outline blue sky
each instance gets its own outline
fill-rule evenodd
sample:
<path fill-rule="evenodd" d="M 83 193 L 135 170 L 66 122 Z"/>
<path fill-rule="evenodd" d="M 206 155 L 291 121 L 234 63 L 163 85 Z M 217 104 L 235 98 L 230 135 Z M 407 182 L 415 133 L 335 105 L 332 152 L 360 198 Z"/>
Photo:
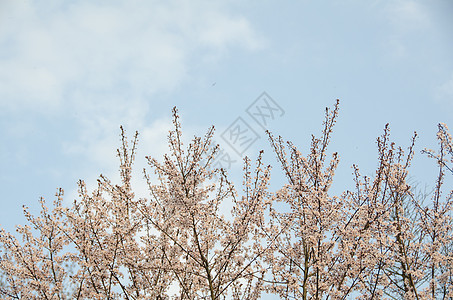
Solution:
<path fill-rule="evenodd" d="M 268 128 L 295 143 L 303 152 L 308 150 L 311 134 L 320 132 L 325 106 L 331 107 L 340 98 L 340 114 L 330 150 L 339 152 L 341 161 L 337 175 L 338 191 L 352 187 L 351 164 L 357 162 L 365 174 L 372 174 L 376 165 L 375 139 L 382 133 L 385 124 L 389 121 L 393 140 L 407 148 L 414 129 L 420 134 L 412 175 L 422 183 L 432 184 L 436 166 L 419 152 L 423 147 L 436 148 L 436 124 L 442 121 L 453 128 L 453 4 L 450 0 L 417 1 L 413 0 L 387 1 L 284 1 L 35 1 L 0 0 L 0 179 L 1 199 L 0 224 L 10 230 L 18 223 L 23 223 L 22 204 L 36 209 L 39 196 L 52 200 L 57 187 L 65 188 L 68 204 L 76 196 L 76 180 L 83 179 L 92 187 L 100 173 L 117 179 L 118 162 L 114 151 L 119 145 L 119 126 L 123 125 L 130 136 L 136 129 L 141 133 L 136 166 L 137 189 L 142 192 L 140 184 L 145 155 L 160 157 L 166 150 L 166 135 L 171 126 L 171 107 L 178 106 L 185 136 L 202 135 L 211 124 L 217 127 L 216 139 L 235 160 L 241 159 L 220 137 L 239 116 L 256 131 L 259 137 L 244 153 L 254 157 L 259 149 L 265 149 L 267 161 L 272 162 L 273 157 L 262 129 L 245 111 L 264 91 L 285 111 L 269 121 Z M 229 171 L 233 178 L 240 179 L 241 163 L 234 163 Z M 275 166 L 273 172 L 278 177 L 279 167 Z"/>

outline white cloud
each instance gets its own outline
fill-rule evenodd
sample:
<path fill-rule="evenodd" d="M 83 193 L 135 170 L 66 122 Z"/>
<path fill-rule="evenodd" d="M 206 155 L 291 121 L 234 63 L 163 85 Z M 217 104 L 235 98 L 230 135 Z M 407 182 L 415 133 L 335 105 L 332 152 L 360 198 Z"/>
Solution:
<path fill-rule="evenodd" d="M 44 4 L 39 1 L 8 1 L 1 10 L 9 17 L 3 19 L 0 32 L 0 44 L 3 49 L 0 53 L 0 107 L 4 109 L 14 109 L 27 107 L 43 112 L 56 107 L 64 103 L 80 107 L 79 101 L 86 96 L 96 92 L 97 101 L 111 102 L 110 96 L 125 88 L 138 97 L 144 94 L 151 95 L 155 92 L 174 89 L 187 76 L 191 55 L 201 47 L 209 55 L 224 51 L 234 44 L 252 51 L 263 44 L 246 19 L 228 12 L 223 6 L 205 1 L 151 1 L 105 2 L 101 5 L 97 2 L 86 1 L 71 3 L 57 1 Z M 79 92 L 79 97 L 68 97 L 75 89 Z"/>
<path fill-rule="evenodd" d="M 254 34 L 249 24 L 245 18 L 239 18 L 232 20 L 226 16 L 216 13 L 215 13 L 207 18 L 208 27 L 202 33 L 201 31 L 200 39 L 204 44 L 214 46 L 220 49 L 226 48 L 232 41 L 248 49 L 253 50 L 261 48 L 264 44 L 264 41 L 253 38 Z"/>
<path fill-rule="evenodd" d="M 384 11 L 386 17 L 389 22 L 389 28 L 390 30 L 386 38 L 383 42 L 383 46 L 386 52 L 389 57 L 399 59 L 405 57 L 412 52 L 411 48 L 414 41 L 419 41 L 422 34 L 432 29 L 431 17 L 429 14 L 429 9 L 423 5 L 420 1 L 412 0 L 399 0 L 395 1 L 385 2 Z"/>
<path fill-rule="evenodd" d="M 420 1 L 410 0 L 399 0 L 397 1 L 391 1 L 387 9 L 391 21 L 398 26 L 398 29 L 404 31 L 408 30 L 424 28 L 430 25 L 430 20 L 427 8 L 422 5 Z"/>
<path fill-rule="evenodd" d="M 147 129 L 148 108 L 152 106 L 152 96 L 159 92 L 171 91 L 189 77 L 190 68 L 199 62 L 192 62 L 192 58 L 200 53 L 217 58 L 236 46 L 251 52 L 265 45 L 262 40 L 245 18 L 230 11 L 222 3 L 202 0 L 180 1 L 110 1 L 106 2 L 90 1 L 67 2 L 30 0 L 26 1 L 0 1 L 0 95 L 0 110 L 10 115 L 23 115 L 29 112 L 43 116 L 66 115 L 74 136 L 64 146 L 66 153 L 82 155 L 105 166 L 117 167 L 116 160 L 112 158 L 118 141 L 119 125 L 123 124 L 127 130 L 140 130 L 145 138 L 153 135 L 148 130 L 159 132 L 169 129 L 161 121 Z M 160 149 L 166 145 L 166 133 L 163 139 L 150 138 L 151 142 L 140 146 Z M 18 124 L 7 124 L 12 127 L 20 126 L 18 118 Z"/>

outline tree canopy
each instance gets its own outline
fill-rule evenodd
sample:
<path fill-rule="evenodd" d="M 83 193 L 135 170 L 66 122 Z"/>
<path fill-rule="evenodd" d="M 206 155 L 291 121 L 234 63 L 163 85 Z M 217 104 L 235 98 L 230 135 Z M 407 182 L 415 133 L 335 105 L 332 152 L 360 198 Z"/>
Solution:
<path fill-rule="evenodd" d="M 312 136 L 311 147 L 304 154 L 291 142 L 268 133 L 268 139 L 287 182 L 274 190 L 270 190 L 271 166 L 266 164 L 261 151 L 253 161 L 247 157 L 243 160 L 243 182 L 239 186 L 234 184 L 223 169 L 214 168 L 212 163 L 218 153 L 218 145 L 212 145 L 213 127 L 202 137 L 196 137 L 185 148 L 182 139 L 182 131 L 177 110 L 173 110 L 174 129 L 168 135 L 169 152 L 160 160 L 147 156 L 149 167 L 142 171 L 150 194 L 144 198 L 136 197 L 131 185 L 132 171 L 138 139 L 138 132 L 130 142 L 121 127 L 121 146 L 118 150 L 120 182 L 115 184 L 101 174 L 94 190 L 89 192 L 84 181 L 78 181 L 79 197 L 70 205 L 63 205 L 63 190 L 59 188 L 51 208 L 41 199 L 41 213 L 34 217 L 25 206 L 26 225 L 17 227 L 18 237 L 1 229 L 0 234 L 0 271 L 3 279 L 0 288 L 1 297 L 8 299 L 257 299 L 267 293 L 285 299 L 453 299 L 452 191 L 445 191 L 444 177 L 453 175 L 453 143 L 446 124 L 439 124 L 437 151 L 426 149 L 422 152 L 432 159 L 439 171 L 434 191 L 422 198 L 409 183 L 410 165 L 414 155 L 415 133 L 406 151 L 391 142 L 388 123 L 377 140 L 378 166 L 373 177 L 362 176 L 358 167 L 354 165 L 354 188 L 335 196 L 330 190 L 339 160 L 337 153 L 329 153 L 328 149 L 339 108 L 338 100 L 332 109 L 327 109 L 320 137 Z M 225 202 L 232 204 L 232 211 L 226 214 L 221 208 Z M 155 172 L 157 180 L 151 179 L 150 172 Z"/>

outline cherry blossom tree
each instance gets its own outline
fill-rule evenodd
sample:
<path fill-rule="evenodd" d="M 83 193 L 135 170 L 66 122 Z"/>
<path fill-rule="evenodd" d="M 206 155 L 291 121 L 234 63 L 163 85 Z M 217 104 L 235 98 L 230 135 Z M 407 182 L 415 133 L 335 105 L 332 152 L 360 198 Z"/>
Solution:
<path fill-rule="evenodd" d="M 185 148 L 177 109 L 172 110 L 174 128 L 168 135 L 169 152 L 160 160 L 147 156 L 149 167 L 142 171 L 150 194 L 145 197 L 136 197 L 131 184 L 138 134 L 130 141 L 121 127 L 121 146 L 118 150 L 120 182 L 116 184 L 101 174 L 95 189 L 89 192 L 83 180 L 78 182 L 79 197 L 71 205 L 63 205 L 64 190 L 58 189 L 51 209 L 41 198 L 41 211 L 36 217 L 24 206 L 27 225 L 17 227 L 17 236 L 0 229 L 0 295 L 8 299 L 257 299 L 266 293 L 285 299 L 453 299 L 452 191 L 445 191 L 445 177 L 453 174 L 453 143 L 446 124 L 440 124 L 438 133 L 439 151 L 426 149 L 422 152 L 435 161 L 439 170 L 431 198 L 421 197 L 409 183 L 410 167 L 415 151 L 416 133 L 406 151 L 391 142 L 389 125 L 385 126 L 383 135 L 377 139 L 378 156 L 376 173 L 372 178 L 361 175 L 358 166 L 353 166 L 354 188 L 335 196 L 331 191 L 340 157 L 336 152 L 329 153 L 328 148 L 339 109 L 338 100 L 333 109 L 326 109 L 321 135 L 312 137 L 310 148 L 305 155 L 292 143 L 268 133 L 269 141 L 287 181 L 285 185 L 270 188 L 271 166 L 266 165 L 260 151 L 254 163 L 245 157 L 243 183 L 238 189 L 229 179 L 226 170 L 213 168 L 213 163 L 219 151 L 218 145 L 212 145 L 213 127 L 202 137 L 195 137 Z M 224 211 L 225 206 L 232 207 L 231 212 Z"/>

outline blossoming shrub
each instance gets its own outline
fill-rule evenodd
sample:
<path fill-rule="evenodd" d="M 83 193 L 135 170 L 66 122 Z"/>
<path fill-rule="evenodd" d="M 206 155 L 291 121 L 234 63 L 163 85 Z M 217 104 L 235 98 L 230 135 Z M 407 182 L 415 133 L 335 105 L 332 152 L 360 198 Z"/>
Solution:
<path fill-rule="evenodd" d="M 2 276 L 0 294 L 6 299 L 258 299 L 266 293 L 286 299 L 453 299 L 452 191 L 444 191 L 444 177 L 453 173 L 453 143 L 446 124 L 439 124 L 439 151 L 424 150 L 436 163 L 439 170 L 430 204 L 418 196 L 408 182 L 409 170 L 414 153 L 415 134 L 406 152 L 390 141 L 388 124 L 378 141 L 378 166 L 374 178 L 361 176 L 358 166 L 354 166 L 354 189 L 333 196 L 330 190 L 339 160 L 337 153 L 329 154 L 327 150 L 338 113 L 338 100 L 333 110 L 327 109 L 320 138 L 313 136 L 310 149 L 305 156 L 294 144 L 268 133 L 271 146 L 287 179 L 287 183 L 273 191 L 269 189 L 270 166 L 266 166 L 260 152 L 254 165 L 248 158 L 244 158 L 244 180 L 239 192 L 222 169 L 213 169 L 211 165 L 218 152 L 218 146 L 212 146 L 213 127 L 203 138 L 196 137 L 185 149 L 181 139 L 182 134 L 177 109 L 173 110 L 174 129 L 168 135 L 169 151 L 162 161 L 147 157 L 150 168 L 158 176 L 155 182 L 145 169 L 144 177 L 149 189 L 149 198 L 137 198 L 131 187 L 132 170 L 138 138 L 137 132 L 129 147 L 125 133 L 121 127 L 122 142 L 119 151 L 121 181 L 117 185 L 101 174 L 96 190 L 88 192 L 84 181 L 79 181 L 79 198 L 69 207 L 62 205 L 63 191 L 59 189 L 51 210 L 41 198 L 41 213 L 35 217 L 24 207 L 28 224 L 17 228 L 19 239 L 4 230 L 0 231 L 0 272 Z M 232 203 L 232 212 L 226 218 L 220 208 L 223 203 Z"/>

